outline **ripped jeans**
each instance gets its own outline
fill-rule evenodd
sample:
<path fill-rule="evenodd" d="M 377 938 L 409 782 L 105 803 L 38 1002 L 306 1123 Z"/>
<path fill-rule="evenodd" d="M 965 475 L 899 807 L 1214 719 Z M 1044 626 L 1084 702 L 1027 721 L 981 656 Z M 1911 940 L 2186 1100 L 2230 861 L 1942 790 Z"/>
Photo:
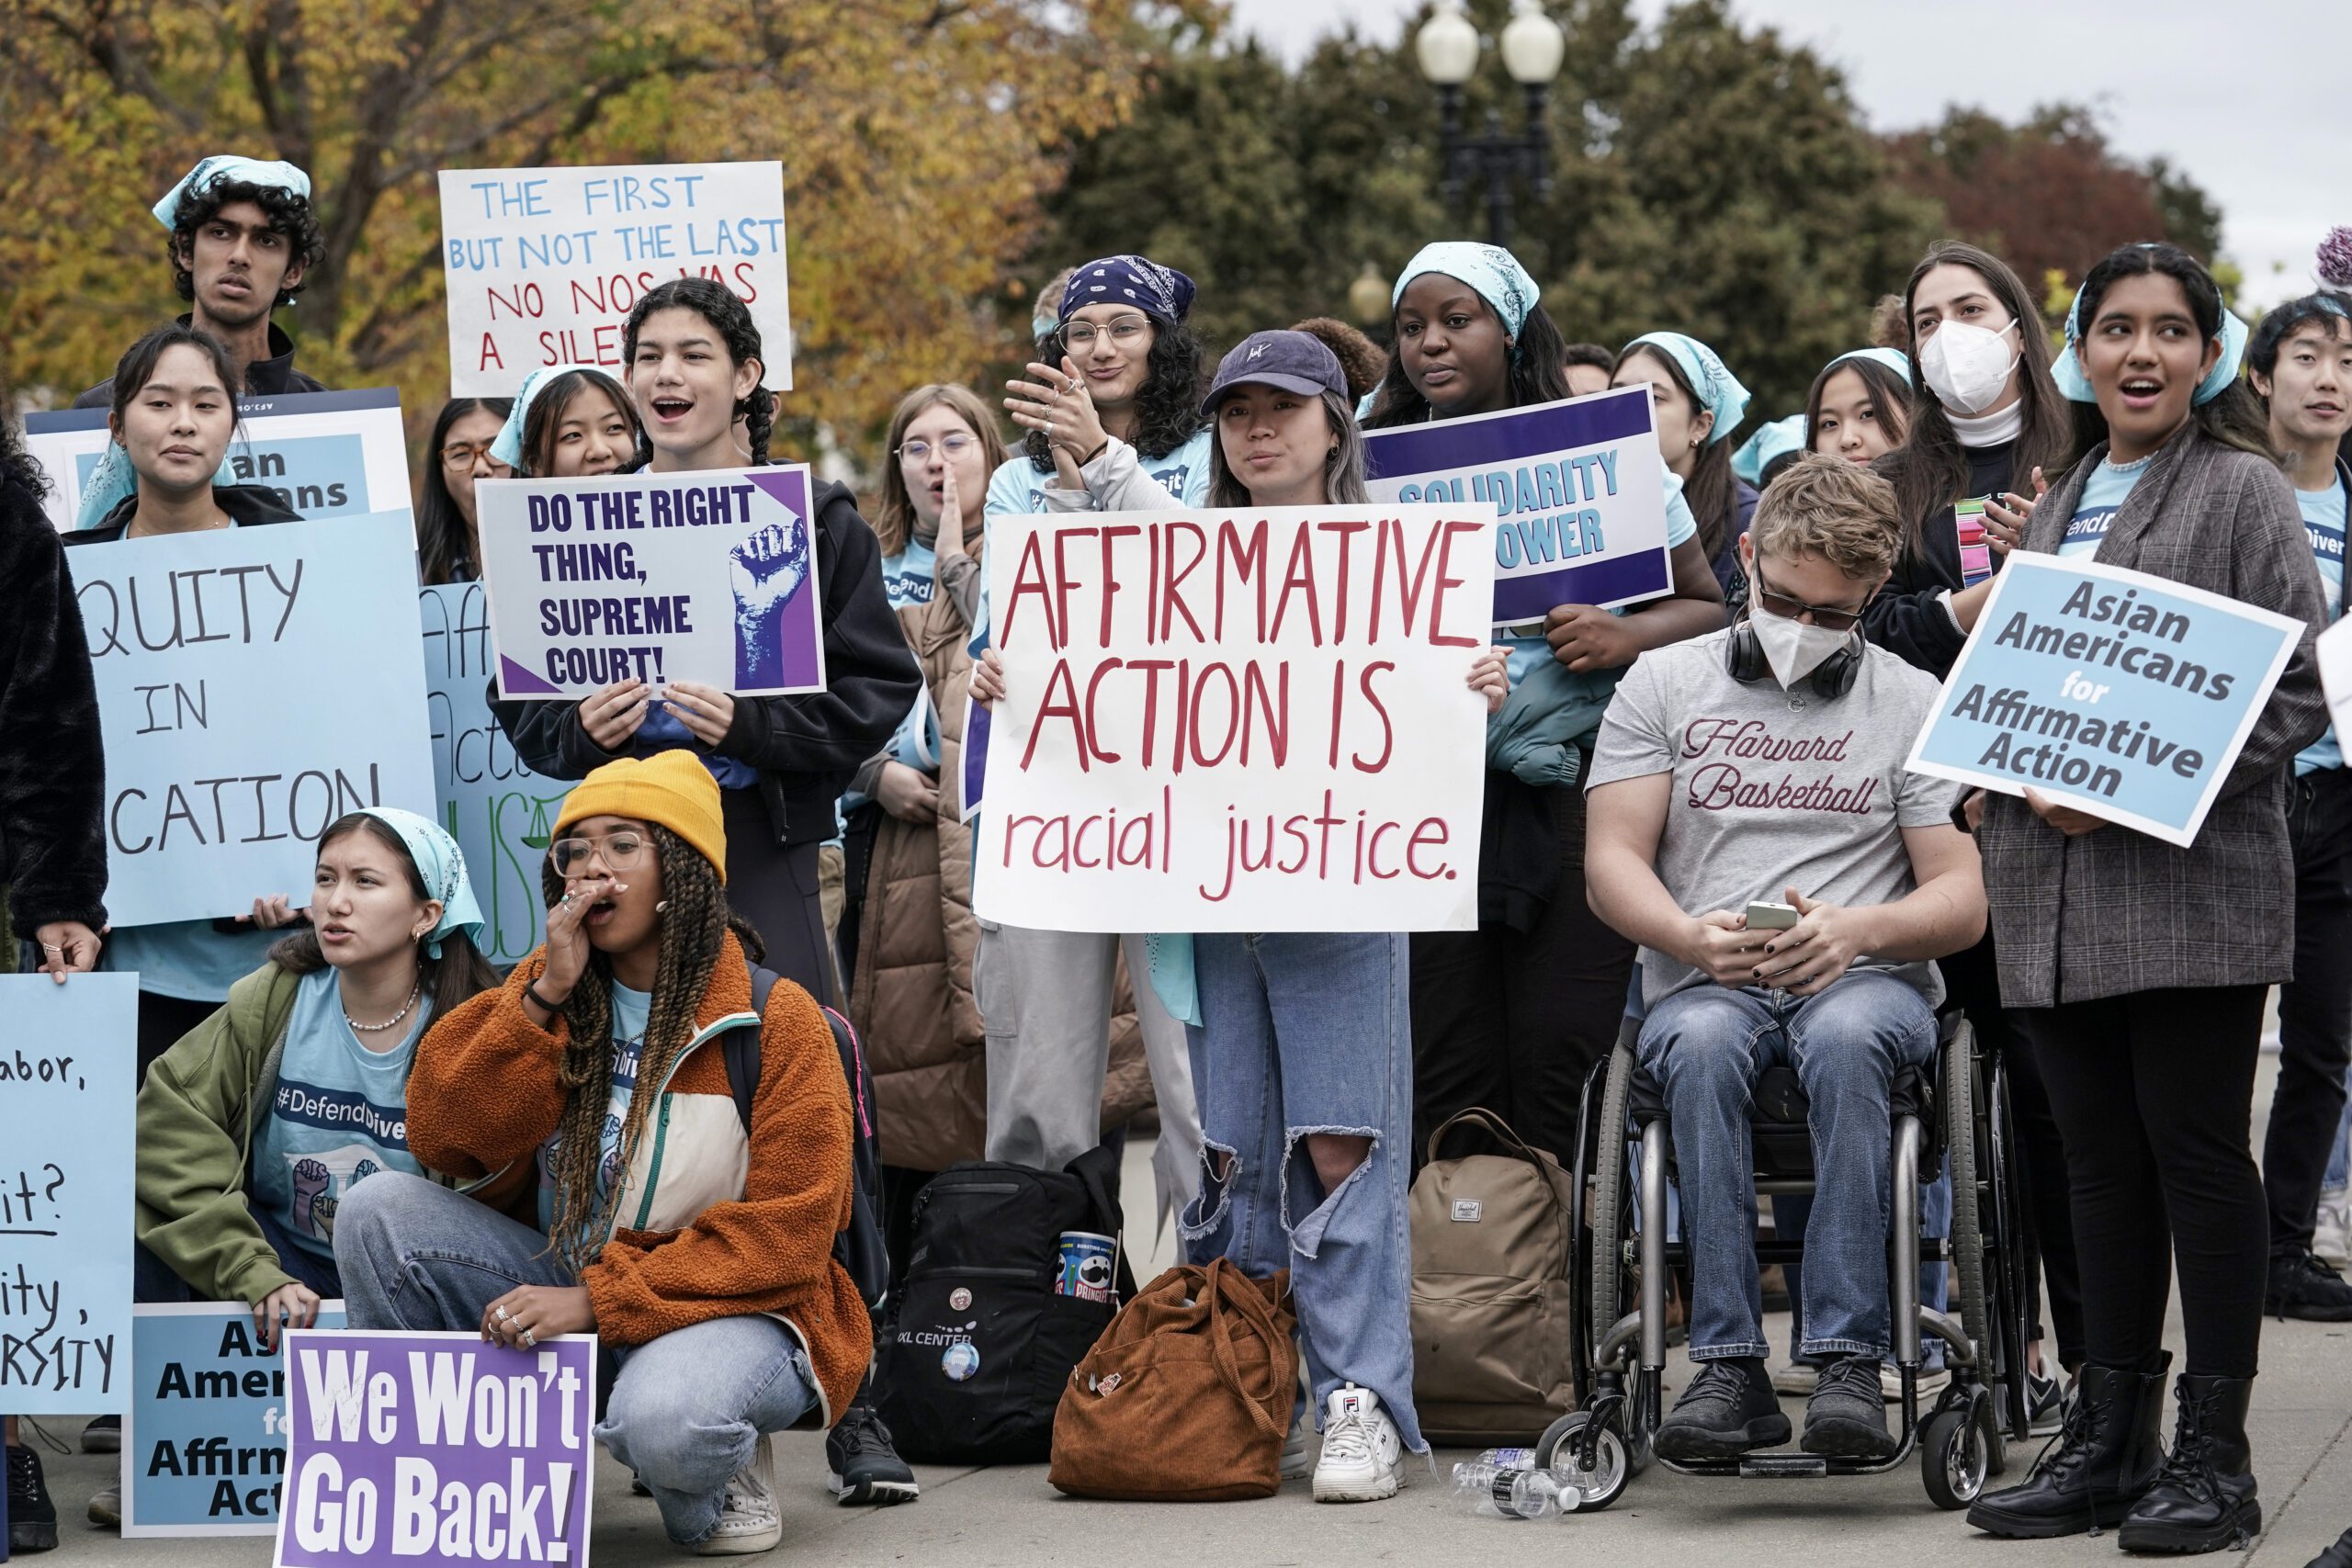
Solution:
<path fill-rule="evenodd" d="M 1409 1307 L 1411 1264 L 1407 1213 L 1412 1100 L 1407 938 L 1397 933 L 1227 933 L 1193 937 L 1195 976 L 1203 1023 L 1187 1029 L 1204 1146 L 1203 1188 L 1180 1222 L 1188 1259 L 1197 1263 L 1222 1254 L 1259 1279 L 1288 1267 L 1317 1425 L 1330 1393 L 1348 1382 L 1374 1392 L 1411 1451 L 1426 1451 L 1415 1412 Z M 1323 1190 L 1303 1139 L 1314 1133 L 1363 1135 L 1373 1141 L 1368 1157 L 1329 1194 Z"/>

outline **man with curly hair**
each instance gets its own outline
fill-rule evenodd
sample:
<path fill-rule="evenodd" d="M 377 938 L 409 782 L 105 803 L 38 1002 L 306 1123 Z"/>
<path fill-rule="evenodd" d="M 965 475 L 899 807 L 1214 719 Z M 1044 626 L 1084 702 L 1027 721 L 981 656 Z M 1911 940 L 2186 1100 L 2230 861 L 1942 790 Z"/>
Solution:
<path fill-rule="evenodd" d="M 294 342 L 270 320 L 275 308 L 295 304 L 306 278 L 325 258 L 308 175 L 291 164 L 215 154 L 203 159 L 155 205 L 153 212 L 169 233 L 167 251 L 177 292 L 193 309 L 179 321 L 209 333 L 226 345 L 243 378 L 246 396 L 324 390 L 322 382 L 294 368 Z M 76 398 L 76 408 L 111 406 L 111 378 Z"/>

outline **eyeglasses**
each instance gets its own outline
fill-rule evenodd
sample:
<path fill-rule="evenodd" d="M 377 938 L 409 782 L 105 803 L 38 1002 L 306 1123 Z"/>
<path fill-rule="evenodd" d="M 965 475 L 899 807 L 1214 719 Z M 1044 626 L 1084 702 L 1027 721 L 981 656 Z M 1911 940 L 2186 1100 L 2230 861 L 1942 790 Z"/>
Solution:
<path fill-rule="evenodd" d="M 1809 615 L 1815 626 L 1833 631 L 1849 631 L 1862 619 L 1862 610 L 1815 605 L 1771 591 L 1763 575 L 1760 558 L 1757 564 L 1758 599 L 1768 613 L 1794 621 Z"/>
<path fill-rule="evenodd" d="M 646 838 L 627 830 L 600 839 L 569 838 L 556 840 L 549 847 L 550 861 L 559 874 L 569 878 L 584 871 L 592 856 L 600 856 L 608 871 L 620 872 L 634 870 L 642 864 L 650 843 Z"/>
<path fill-rule="evenodd" d="M 444 467 L 452 471 L 465 471 L 474 467 L 478 461 L 487 458 L 494 469 L 507 467 L 492 456 L 492 446 L 487 444 L 478 446 L 453 444 L 441 448 L 439 456 Z"/>
<path fill-rule="evenodd" d="M 958 461 L 978 445 L 976 437 L 961 434 L 950 434 L 937 442 L 937 448 L 944 457 L 951 463 Z M 921 465 L 928 460 L 933 449 L 932 443 L 919 439 L 903 443 L 896 451 L 903 462 L 913 465 Z"/>
<path fill-rule="evenodd" d="M 1117 318 L 1102 326 L 1087 321 L 1075 321 L 1065 324 L 1061 330 L 1065 344 L 1075 350 L 1092 346 L 1099 332 L 1107 330 L 1114 344 L 1122 346 L 1129 345 L 1150 324 L 1141 314 Z"/>

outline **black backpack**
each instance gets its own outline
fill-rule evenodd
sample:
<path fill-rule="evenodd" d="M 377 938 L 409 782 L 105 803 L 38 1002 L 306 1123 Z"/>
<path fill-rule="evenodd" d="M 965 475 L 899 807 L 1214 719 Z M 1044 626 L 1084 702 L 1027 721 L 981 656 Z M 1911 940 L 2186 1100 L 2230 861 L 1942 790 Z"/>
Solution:
<path fill-rule="evenodd" d="M 853 1103 L 852 1173 L 853 1201 L 850 1225 L 837 1235 L 832 1249 L 871 1311 L 878 1313 L 888 1295 L 889 1267 L 880 1220 L 881 1163 L 876 1129 L 874 1086 L 854 1030 L 842 1013 L 820 1005 L 832 1033 Z M 751 1131 L 753 1098 L 762 1070 L 761 1025 L 749 1023 L 729 1030 L 721 1040 L 731 1096 L 747 1136 Z M 770 995 L 782 976 L 761 966 L 752 967 L 752 1006 L 763 1020 Z"/>
<path fill-rule="evenodd" d="M 958 1163 L 931 1179 L 915 1201 L 909 1269 L 885 1329 L 875 1378 L 876 1402 L 905 1457 L 929 1462 L 985 1463 L 1043 1461 L 1049 1457 L 1054 1413 L 1073 1369 L 1106 1328 L 1120 1301 L 1135 1292 L 1123 1247 L 1117 1256 L 1111 1301 L 1059 1293 L 1062 1232 L 1075 1231 L 1118 1237 L 1122 1220 L 1114 1188 L 1119 1153 L 1098 1146 L 1057 1173 L 997 1162 Z"/>

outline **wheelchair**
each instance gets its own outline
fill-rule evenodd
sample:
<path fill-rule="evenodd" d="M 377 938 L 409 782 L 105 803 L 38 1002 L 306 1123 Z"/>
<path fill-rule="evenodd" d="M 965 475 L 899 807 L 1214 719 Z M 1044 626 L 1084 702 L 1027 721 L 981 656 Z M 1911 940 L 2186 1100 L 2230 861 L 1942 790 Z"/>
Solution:
<path fill-rule="evenodd" d="M 1896 1451 L 1884 1461 L 1768 1451 L 1730 1459 L 1664 1463 L 1683 1474 L 1797 1479 L 1889 1472 L 1917 1452 L 1925 1491 L 1939 1508 L 1964 1508 L 2007 1464 L 2007 1443 L 2029 1438 L 2024 1366 L 2030 1286 L 2018 1218 L 2022 1170 L 2003 1064 L 1978 1056 L 1973 1031 L 1956 1010 L 1939 1019 L 1938 1049 L 1927 1066 L 1899 1070 L 1892 1083 L 1893 1195 L 1889 1263 L 1893 1351 L 1903 1386 Z M 1638 1019 L 1627 1019 L 1610 1060 L 1596 1066 L 1584 1087 L 1574 1180 L 1587 1202 L 1571 1208 L 1572 1243 L 1585 1298 L 1571 1314 L 1571 1358 L 1577 1407 L 1545 1430 L 1535 1455 L 1582 1510 L 1609 1506 L 1654 1460 L 1652 1440 L 1662 1421 L 1668 1269 L 1689 1261 L 1686 1244 L 1669 1240 L 1667 1195 L 1674 1161 L 1661 1087 L 1637 1066 Z M 1780 1064 L 1760 1074 L 1751 1096 L 1757 1194 L 1808 1194 L 1815 1190 L 1806 1100 L 1792 1067 Z M 1949 1152 L 1953 1200 L 1950 1241 L 1921 1238 L 1917 1220 L 1924 1172 L 1930 1181 Z M 1922 1419 L 1916 1389 L 1924 1332 L 1944 1341 L 1951 1381 Z M 1921 1304 L 1917 1280 L 1921 1261 L 1948 1262 L 1959 1316 Z M 1803 1261 L 1801 1236 L 1758 1243 L 1758 1265 Z M 1628 1140 L 1639 1139 L 1638 1177 L 1628 1160 Z"/>

